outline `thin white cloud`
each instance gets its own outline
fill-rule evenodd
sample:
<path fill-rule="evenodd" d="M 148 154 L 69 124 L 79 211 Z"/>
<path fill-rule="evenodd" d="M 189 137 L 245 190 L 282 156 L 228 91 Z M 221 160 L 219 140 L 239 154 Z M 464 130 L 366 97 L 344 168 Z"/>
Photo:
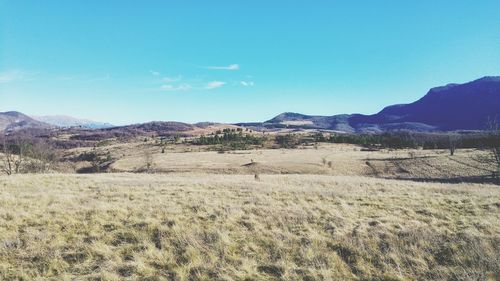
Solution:
<path fill-rule="evenodd" d="M 25 78 L 25 74 L 23 72 L 16 70 L 10 70 L 12 71 L 8 71 L 2 72 L 0 74 L 0 84 L 12 82 L 22 80 Z"/>
<path fill-rule="evenodd" d="M 225 85 L 226 83 L 227 82 L 219 81 L 211 81 L 209 82 L 208 82 L 205 88 L 211 90 L 209 89 L 214 89 L 219 88 Z"/>
<path fill-rule="evenodd" d="M 187 91 L 192 89 L 193 88 L 191 84 L 185 83 L 180 83 L 183 79 L 184 78 L 180 75 L 176 75 L 178 76 L 167 77 L 169 76 L 162 77 L 161 79 L 164 84 L 160 86 L 163 91 Z"/>
<path fill-rule="evenodd" d="M 237 64 L 230 64 L 232 65 L 224 66 L 207 66 L 203 68 L 214 70 L 224 70 L 235 71 L 240 69 L 240 66 Z"/>
<path fill-rule="evenodd" d="M 240 81 L 240 84 L 245 87 L 249 87 L 254 86 L 254 82 L 252 81 Z"/>
<path fill-rule="evenodd" d="M 165 91 L 187 91 L 191 89 L 192 89 L 192 87 L 191 85 L 186 83 L 183 83 L 179 85 L 165 84 L 161 86 L 161 89 Z"/>
<path fill-rule="evenodd" d="M 160 76 L 160 72 L 153 70 L 151 70 L 149 71 L 151 75 L 156 76 Z"/>
<path fill-rule="evenodd" d="M 168 77 L 166 76 L 162 78 L 162 81 L 166 83 L 177 82 L 182 80 L 182 76 L 180 75 L 176 75 L 178 76 Z"/>

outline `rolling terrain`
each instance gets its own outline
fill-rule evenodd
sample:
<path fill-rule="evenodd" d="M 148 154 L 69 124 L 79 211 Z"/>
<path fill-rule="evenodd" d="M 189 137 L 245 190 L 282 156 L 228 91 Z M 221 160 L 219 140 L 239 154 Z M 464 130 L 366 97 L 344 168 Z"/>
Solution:
<path fill-rule="evenodd" d="M 488 121 L 500 119 L 500 77 L 486 77 L 464 84 L 450 84 L 445 86 L 433 88 L 422 98 L 412 103 L 388 106 L 375 115 L 348 114 L 329 116 L 314 116 L 288 112 L 279 115 L 272 119 L 262 123 L 242 123 L 239 125 L 248 126 L 254 128 L 266 128 L 270 129 L 277 128 L 316 129 L 363 133 L 372 132 L 372 133 L 398 130 L 423 131 L 488 130 Z"/>
<path fill-rule="evenodd" d="M 228 124 L 225 126 L 237 126 L 250 128 L 254 130 L 263 131 L 286 129 L 305 130 L 325 130 L 352 133 L 377 133 L 403 130 L 421 132 L 473 130 L 487 130 L 492 120 L 500 124 L 500 77 L 486 77 L 464 84 L 449 84 L 445 86 L 432 88 L 424 97 L 412 103 L 388 106 L 376 114 L 371 115 L 355 114 L 345 114 L 330 116 L 315 116 L 289 112 L 283 113 L 265 122 Z M 171 121 L 167 122 L 159 121 L 121 126 L 116 126 L 106 123 L 83 120 L 65 116 L 53 116 L 37 117 L 39 122 L 19 112 L 5 112 L 0 114 L 0 131 L 16 131 L 34 129 L 39 131 L 56 128 L 67 128 L 71 127 L 76 131 L 80 126 L 82 131 L 93 129 L 98 134 L 105 134 L 110 131 L 115 135 L 132 133 L 136 134 L 143 132 L 157 132 L 165 135 L 184 134 L 188 131 L 203 131 L 206 127 L 216 125 L 224 125 L 216 123 L 205 123 L 189 124 Z"/>
<path fill-rule="evenodd" d="M 422 181 L 434 181 L 451 182 L 472 181 L 483 182 L 493 174 L 495 167 L 481 162 L 490 152 L 473 149 L 460 149 L 451 157 L 448 150 L 418 150 L 414 149 L 396 150 L 363 151 L 363 147 L 346 144 L 322 144 L 315 147 L 302 147 L 298 149 L 267 149 L 231 151 L 223 153 L 210 150 L 211 147 L 182 145 L 168 145 L 164 151 L 152 141 L 146 142 L 140 140 L 136 142 L 119 143 L 101 147 L 96 150 L 103 155 L 110 155 L 111 161 L 107 169 L 111 172 L 139 172 L 144 171 L 146 163 L 145 156 L 151 157 L 151 172 L 158 173 L 186 173 L 190 172 L 224 174 L 310 174 L 344 176 L 361 176 L 392 179 L 404 179 Z M 94 151 L 94 148 L 76 148 L 66 152 L 66 160 L 77 159 L 80 155 Z M 89 162 L 74 162 L 76 170 L 90 166 Z"/>

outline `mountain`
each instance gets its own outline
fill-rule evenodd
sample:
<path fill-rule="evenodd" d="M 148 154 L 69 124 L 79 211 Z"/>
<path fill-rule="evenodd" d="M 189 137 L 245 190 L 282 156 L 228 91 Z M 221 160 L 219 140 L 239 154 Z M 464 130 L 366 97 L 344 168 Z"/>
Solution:
<path fill-rule="evenodd" d="M 355 114 L 347 115 L 348 114 L 329 116 L 313 116 L 294 113 L 284 113 L 259 125 L 265 128 L 272 128 L 323 129 L 350 132 L 378 132 L 400 130 L 425 131 L 481 130 L 487 129 L 488 120 L 496 120 L 500 124 L 500 77 L 486 77 L 464 84 L 450 84 L 445 86 L 433 88 L 422 98 L 412 103 L 388 106 L 376 114 L 370 115 Z M 253 123 L 254 127 L 258 124 Z"/>
<path fill-rule="evenodd" d="M 90 120 L 84 119 L 80 119 L 69 116 L 59 115 L 53 115 L 49 116 L 32 116 L 33 119 L 62 128 L 78 127 L 90 129 L 100 129 L 114 127 L 114 125 L 108 123 L 98 122 Z"/>
<path fill-rule="evenodd" d="M 500 118 L 500 77 L 486 77 L 464 84 L 451 84 L 441 87 L 433 88 L 423 97 L 417 101 L 410 104 L 389 106 L 385 108 L 380 112 L 374 115 L 368 116 L 359 115 L 351 117 L 350 122 L 355 125 L 368 124 L 399 124 L 418 123 L 428 125 L 444 131 L 459 130 L 478 130 L 485 129 L 489 119 Z"/>
<path fill-rule="evenodd" d="M 500 77 L 485 77 L 468 83 L 460 84 L 450 84 L 430 89 L 427 94 L 413 103 L 388 106 L 374 115 L 350 114 L 345 114 L 330 116 L 316 116 L 289 112 L 283 113 L 263 123 L 240 123 L 236 125 L 257 129 L 279 129 L 283 128 L 302 129 L 316 129 L 358 133 L 395 131 L 400 130 L 423 131 L 485 130 L 489 121 L 494 120 L 500 124 Z M 33 118 L 18 112 L 11 112 L 0 113 L 0 132 L 8 132 L 26 129 L 51 129 L 55 127 L 69 127 L 77 131 L 86 131 L 81 129 L 97 129 L 98 132 L 86 132 L 85 135 L 89 137 L 100 134 L 117 136 L 121 134 L 132 135 L 153 132 L 162 135 L 174 135 L 178 133 L 189 135 L 207 131 L 207 127 L 223 126 L 222 124 L 210 123 L 187 124 L 178 122 L 153 122 L 117 127 L 110 124 L 78 119 L 66 116 L 45 116 Z"/>
<path fill-rule="evenodd" d="M 9 132 L 16 131 L 24 129 L 32 128 L 39 129 L 50 129 L 52 126 L 48 124 L 38 121 L 26 115 L 19 112 L 13 111 L 7 112 L 0 112 L 0 132 Z"/>

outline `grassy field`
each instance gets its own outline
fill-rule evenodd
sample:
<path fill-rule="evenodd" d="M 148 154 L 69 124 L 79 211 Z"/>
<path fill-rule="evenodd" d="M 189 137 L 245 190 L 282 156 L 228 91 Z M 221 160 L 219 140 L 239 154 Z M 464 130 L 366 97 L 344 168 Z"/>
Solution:
<path fill-rule="evenodd" d="M 302 147 L 298 149 L 268 149 L 233 151 L 227 152 L 222 154 L 215 151 L 206 151 L 205 147 L 194 146 L 186 147 L 168 147 L 165 153 L 161 153 L 161 149 L 150 144 L 138 143 L 112 147 L 109 149 L 117 160 L 110 166 L 111 170 L 119 172 L 135 172 L 144 169 L 145 162 L 144 157 L 146 150 L 153 156 L 153 170 L 157 172 L 191 172 L 233 174 L 317 174 L 347 176 L 363 176 L 383 178 L 421 180 L 430 181 L 450 181 L 454 182 L 471 181 L 481 177 L 489 177 L 496 168 L 487 165 L 477 160 L 486 155 L 485 151 L 470 149 L 463 149 L 457 150 L 454 156 L 450 156 L 448 150 L 417 150 L 413 149 L 397 150 L 362 151 L 361 147 L 355 145 L 339 144 L 321 144 L 316 147 Z"/>
<path fill-rule="evenodd" d="M 72 174 L 0 176 L 0 279 L 7 280 L 250 280 L 500 280 L 500 188 L 490 185 L 423 183 L 355 176 L 313 175 L 261 175 L 258 181 L 252 175 L 230 175 L 199 173 L 175 173 L 162 175 L 125 173 L 119 174 L 77 175 Z M 322 168 L 320 153 L 314 163 Z"/>

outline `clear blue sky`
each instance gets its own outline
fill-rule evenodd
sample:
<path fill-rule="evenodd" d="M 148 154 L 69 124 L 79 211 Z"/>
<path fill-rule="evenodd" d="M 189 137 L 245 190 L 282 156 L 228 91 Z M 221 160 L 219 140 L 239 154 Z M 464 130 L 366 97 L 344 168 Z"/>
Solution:
<path fill-rule="evenodd" d="M 383 1 L 274 1 L 264 0 L 242 1 L 227 0 L 197 1 L 118 1 L 86 0 L 76 1 L 0 0 L 0 111 L 15 110 L 34 115 L 64 114 L 121 124 L 158 120 L 239 122 L 265 120 L 285 111 L 324 115 L 355 112 L 371 114 L 390 104 L 411 102 L 425 94 L 430 87 L 455 82 L 464 82 L 488 75 L 500 75 L 500 1 L 391 0 Z"/>

